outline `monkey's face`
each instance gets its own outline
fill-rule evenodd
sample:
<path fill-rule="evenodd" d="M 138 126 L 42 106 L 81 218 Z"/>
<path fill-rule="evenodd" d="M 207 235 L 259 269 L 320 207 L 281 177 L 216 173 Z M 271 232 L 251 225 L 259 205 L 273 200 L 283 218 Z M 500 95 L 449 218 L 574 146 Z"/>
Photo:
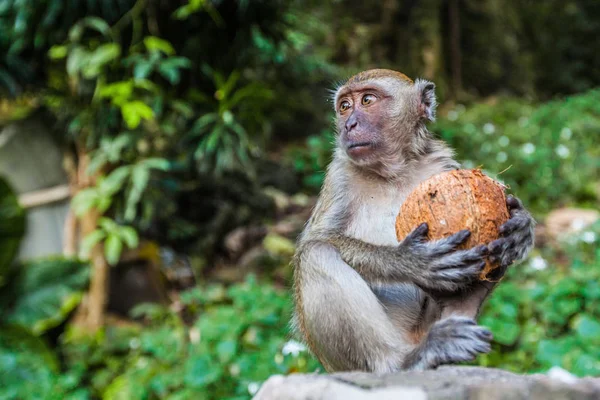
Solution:
<path fill-rule="evenodd" d="M 403 156 L 408 157 L 410 152 L 418 148 L 417 142 L 422 134 L 418 127 L 425 122 L 433 119 L 435 98 L 433 93 L 434 85 L 430 82 L 419 80 L 415 83 L 401 73 L 388 70 L 369 70 L 356 75 L 338 90 L 335 97 L 336 122 L 338 135 L 338 148 L 354 163 L 360 166 L 374 167 L 381 164 L 387 164 Z"/>
<path fill-rule="evenodd" d="M 349 157 L 356 161 L 368 159 L 381 146 L 382 138 L 380 132 L 384 131 L 386 118 L 381 118 L 386 115 L 390 96 L 379 88 L 371 86 L 342 93 L 337 103 L 337 122 L 341 149 L 345 150 Z"/>

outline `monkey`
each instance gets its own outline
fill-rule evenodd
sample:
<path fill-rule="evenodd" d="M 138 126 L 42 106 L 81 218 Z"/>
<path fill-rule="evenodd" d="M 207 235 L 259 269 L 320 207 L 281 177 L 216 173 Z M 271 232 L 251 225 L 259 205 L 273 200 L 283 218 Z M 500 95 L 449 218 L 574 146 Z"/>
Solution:
<path fill-rule="evenodd" d="M 434 82 L 423 79 L 413 80 L 395 70 L 375 69 L 361 72 L 348 79 L 334 94 L 336 139 L 335 148 L 316 204 L 298 239 L 293 261 L 294 314 L 290 324 L 328 372 L 345 371 L 363 371 L 381 373 L 403 370 L 422 370 L 471 360 L 491 350 L 492 332 L 476 323 L 481 305 L 512 263 L 524 259 L 533 246 L 535 221 L 517 197 L 506 196 L 510 218 L 500 229 L 500 237 L 488 244 L 468 249 L 457 249 L 471 235 L 467 229 L 439 240 L 427 240 L 428 225 L 423 222 L 399 243 L 395 234 L 395 219 L 404 200 L 419 183 L 438 173 L 459 168 L 452 149 L 428 130 L 427 124 L 435 119 L 436 99 Z M 500 265 L 487 282 L 477 279 L 487 259 Z"/>

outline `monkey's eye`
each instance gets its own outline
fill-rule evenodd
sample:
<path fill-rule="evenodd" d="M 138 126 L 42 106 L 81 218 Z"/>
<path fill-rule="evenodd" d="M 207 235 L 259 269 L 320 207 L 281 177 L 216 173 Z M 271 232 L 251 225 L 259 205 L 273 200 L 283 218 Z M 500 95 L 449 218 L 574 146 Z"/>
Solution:
<path fill-rule="evenodd" d="M 342 101 L 339 108 L 340 112 L 343 112 L 349 109 L 350 107 L 351 106 L 349 101 Z"/>
<path fill-rule="evenodd" d="M 376 98 L 374 95 L 370 94 L 367 94 L 363 96 L 361 101 L 362 105 L 369 105 L 375 102 Z"/>

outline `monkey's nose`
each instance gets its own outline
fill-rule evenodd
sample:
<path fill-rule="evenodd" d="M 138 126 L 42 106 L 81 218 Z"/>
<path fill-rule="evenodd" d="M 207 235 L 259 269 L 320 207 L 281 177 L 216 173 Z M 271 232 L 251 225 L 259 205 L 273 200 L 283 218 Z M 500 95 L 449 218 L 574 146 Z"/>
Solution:
<path fill-rule="evenodd" d="M 345 126 L 346 132 L 350 132 L 353 129 L 358 125 L 358 120 L 354 115 L 351 115 L 345 124 Z"/>

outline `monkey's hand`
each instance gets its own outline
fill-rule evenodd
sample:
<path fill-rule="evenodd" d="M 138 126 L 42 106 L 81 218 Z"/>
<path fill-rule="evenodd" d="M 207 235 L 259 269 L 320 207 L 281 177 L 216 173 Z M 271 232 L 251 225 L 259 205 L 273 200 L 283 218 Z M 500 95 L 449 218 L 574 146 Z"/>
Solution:
<path fill-rule="evenodd" d="M 452 293 L 458 291 L 477 279 L 485 265 L 485 258 L 489 252 L 487 246 L 483 245 L 466 250 L 457 250 L 458 246 L 465 242 L 470 235 L 470 231 L 464 230 L 446 238 L 433 241 L 427 241 L 428 224 L 423 223 L 407 236 L 399 245 L 397 249 L 399 258 L 404 260 L 409 259 L 414 271 L 412 278 L 413 282 L 426 292 L 448 292 Z"/>
<path fill-rule="evenodd" d="M 524 259 L 532 248 L 534 243 L 534 233 L 535 221 L 527 210 L 525 210 L 520 200 L 511 195 L 507 196 L 507 204 L 511 218 L 504 224 L 500 228 L 500 232 L 501 238 L 491 242 L 488 247 L 490 252 L 489 259 L 492 263 L 499 263 L 499 267 L 495 269 L 487 277 L 495 281 L 503 277 L 508 267 L 514 262 Z"/>

